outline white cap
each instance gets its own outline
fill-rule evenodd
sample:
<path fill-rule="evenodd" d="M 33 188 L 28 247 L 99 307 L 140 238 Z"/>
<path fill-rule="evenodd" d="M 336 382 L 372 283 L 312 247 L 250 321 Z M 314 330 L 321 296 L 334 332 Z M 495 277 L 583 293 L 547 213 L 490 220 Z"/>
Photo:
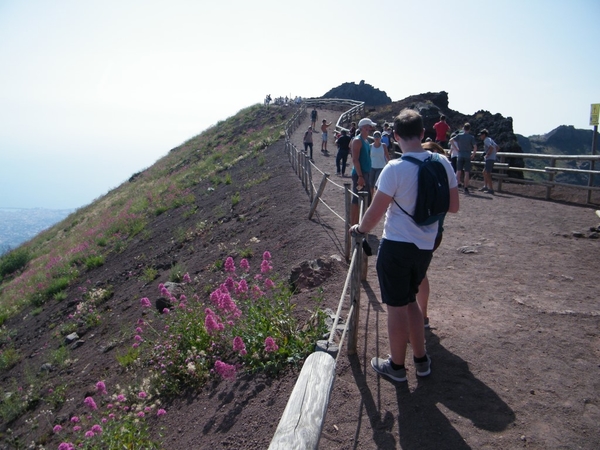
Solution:
<path fill-rule="evenodd" d="M 358 123 L 358 127 L 360 128 L 367 125 L 372 126 L 376 126 L 377 124 L 369 119 L 370 118 L 362 118 Z"/>

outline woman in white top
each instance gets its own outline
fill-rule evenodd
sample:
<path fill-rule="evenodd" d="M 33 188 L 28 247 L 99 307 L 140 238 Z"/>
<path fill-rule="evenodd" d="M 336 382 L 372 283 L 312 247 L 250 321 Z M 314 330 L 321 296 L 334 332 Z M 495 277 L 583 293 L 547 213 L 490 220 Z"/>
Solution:
<path fill-rule="evenodd" d="M 373 135 L 374 139 L 374 143 L 370 147 L 370 154 L 372 166 L 370 175 L 371 185 L 371 196 L 374 196 L 374 187 L 383 169 L 389 160 L 388 147 L 381 141 L 381 132 L 375 131 Z"/>

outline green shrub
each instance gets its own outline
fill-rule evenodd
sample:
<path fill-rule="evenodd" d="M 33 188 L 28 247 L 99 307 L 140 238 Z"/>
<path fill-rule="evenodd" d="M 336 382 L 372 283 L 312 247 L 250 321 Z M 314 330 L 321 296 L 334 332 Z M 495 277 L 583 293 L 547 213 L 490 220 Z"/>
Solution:
<path fill-rule="evenodd" d="M 0 350 L 0 373 L 8 370 L 18 363 L 21 359 L 21 356 L 17 350 L 12 347 L 7 347 Z"/>
<path fill-rule="evenodd" d="M 87 270 L 90 270 L 94 268 L 102 266 L 105 262 L 105 259 L 103 255 L 94 255 L 87 257 L 84 261 L 84 265 L 86 266 Z"/>
<path fill-rule="evenodd" d="M 0 279 L 8 275 L 12 274 L 26 266 L 29 261 L 30 261 L 31 257 L 28 250 L 24 248 L 20 248 L 12 251 L 8 253 L 0 258 Z"/>

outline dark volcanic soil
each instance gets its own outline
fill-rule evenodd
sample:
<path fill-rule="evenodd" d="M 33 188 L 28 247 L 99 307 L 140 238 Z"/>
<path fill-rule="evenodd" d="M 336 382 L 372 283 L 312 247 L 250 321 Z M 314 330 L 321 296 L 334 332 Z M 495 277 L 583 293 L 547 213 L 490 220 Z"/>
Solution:
<path fill-rule="evenodd" d="M 385 307 L 381 306 L 372 257 L 362 292 L 358 355 L 349 358 L 343 350 L 320 444 L 320 449 L 568 449 L 597 449 L 600 444 L 600 352 L 598 274 L 600 239 L 592 239 L 589 229 L 600 222 L 593 209 L 574 202 L 583 196 L 564 191 L 562 202 L 541 200 L 539 189 L 505 184 L 505 192 L 461 196 L 461 212 L 446 219 L 444 241 L 435 255 L 429 273 L 432 291 L 430 302 L 431 330 L 426 333 L 427 348 L 433 362 L 431 377 L 417 381 L 408 355 L 409 382 L 395 384 L 378 377 L 369 366 L 370 358 L 388 355 Z M 101 378 L 110 387 L 127 377 L 115 359 L 115 352 L 130 346 L 126 332 L 139 316 L 139 298 L 156 298 L 157 284 L 166 281 L 172 263 L 183 264 L 198 280 L 199 291 L 221 280 L 211 269 L 214 262 L 248 247 L 257 255 L 270 250 L 276 271 L 284 278 L 303 261 L 336 255 L 341 262 L 334 264 L 332 273 L 320 286 L 303 290 L 294 297 L 300 317 L 317 304 L 336 310 L 347 269 L 343 256 L 343 222 L 321 204 L 312 220 L 307 219 L 310 206 L 307 195 L 285 156 L 283 140 L 266 149 L 264 166 L 249 158 L 231 169 L 232 183 L 208 192 L 208 183 L 196 186 L 198 213 L 189 216 L 184 208 L 161 215 L 150 226 L 152 238 L 140 240 L 89 274 L 84 286 L 112 285 L 116 293 L 105 305 L 103 324 L 82 337 L 83 345 L 73 351 L 74 364 L 67 372 L 51 372 L 49 382 L 68 381 L 73 402 L 80 402 Z M 276 378 L 244 375 L 233 382 L 217 382 L 164 405 L 167 415 L 153 425 L 154 435 L 161 438 L 165 449 L 267 449 L 300 369 L 292 369 Z M 37 370 L 44 363 L 44 346 L 57 344 L 52 338 L 52 323 L 58 324 L 66 313 L 65 306 L 78 295 L 75 286 L 66 302 L 49 304 L 40 315 L 11 318 L 7 326 L 20 325 L 16 341 L 28 359 L 2 378 L 26 377 L 27 367 Z M 25 420 L 29 414 L 9 425 L 22 444 L 48 434 L 49 426 L 41 421 L 35 430 Z M 197 233 L 176 240 L 177 230 L 195 228 L 203 220 L 222 223 L 217 232 Z M 333 150 L 330 156 L 319 154 L 320 135 L 315 134 L 315 165 L 322 170 L 335 174 Z M 343 217 L 342 189 L 329 185 L 324 199 Z M 158 279 L 147 285 L 139 281 L 141 268 L 152 263 L 161 268 Z M 299 147 L 308 118 L 291 139 Z M 56 416 L 68 417 L 75 407 L 68 401 Z M 319 119 L 337 120 L 336 112 L 319 110 Z M 270 180 L 243 188 L 266 172 Z M 374 250 L 381 232 L 381 225 L 370 238 Z M 14 448 L 4 431 L 1 448 Z M 241 201 L 232 208 L 231 195 L 240 191 Z M 44 448 L 56 448 L 58 441 L 52 439 Z M 114 341 L 117 346 L 106 352 L 106 344 Z M 349 181 L 332 176 L 332 182 Z M 316 167 L 312 177 L 321 179 Z"/>

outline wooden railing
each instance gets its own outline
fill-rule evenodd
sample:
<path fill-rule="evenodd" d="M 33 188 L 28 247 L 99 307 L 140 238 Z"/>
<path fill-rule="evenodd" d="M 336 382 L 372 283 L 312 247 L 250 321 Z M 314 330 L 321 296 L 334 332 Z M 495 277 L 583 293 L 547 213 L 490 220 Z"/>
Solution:
<path fill-rule="evenodd" d="M 271 442 L 269 449 L 302 450 L 317 449 L 328 406 L 330 394 L 334 384 L 336 362 L 347 334 L 347 354 L 355 354 L 357 350 L 358 334 L 358 314 L 360 306 L 360 282 L 366 275 L 366 261 L 362 247 L 362 238 L 347 238 L 346 253 L 353 249 L 349 268 L 332 327 L 327 341 L 319 341 L 316 346 L 317 351 L 313 353 L 306 359 Z M 316 191 L 312 181 L 312 163 L 306 155 L 295 147 L 290 138 L 292 131 L 286 129 L 286 138 L 285 147 L 292 166 L 301 180 L 311 199 L 310 217 L 322 200 L 322 194 L 329 179 L 329 174 L 322 172 L 320 187 Z M 349 222 L 352 192 L 349 184 L 344 184 L 346 214 L 344 219 L 330 208 L 335 215 L 344 221 L 344 233 L 348 237 Z M 350 290 L 350 304 L 345 326 L 339 341 L 335 342 L 337 326 L 349 288 Z M 359 198 L 359 213 L 361 217 L 364 213 L 368 192 L 361 192 Z M 346 110 L 345 117 L 351 117 L 364 111 L 364 105 L 352 105 L 353 114 Z"/>
<path fill-rule="evenodd" d="M 589 169 L 576 169 L 557 166 L 557 161 L 575 161 L 579 162 L 590 161 L 592 169 L 595 162 L 600 161 L 600 155 L 558 155 L 525 153 L 497 152 L 499 160 L 494 166 L 497 172 L 492 173 L 492 178 L 497 180 L 498 184 L 497 190 L 501 192 L 503 181 L 526 184 L 534 184 L 546 186 L 546 199 L 551 199 L 552 188 L 556 186 L 561 186 L 574 188 L 588 191 L 587 202 L 591 202 L 591 193 L 594 191 L 600 191 L 600 186 L 594 186 L 594 177 L 600 174 L 600 170 Z M 588 185 L 586 186 L 567 183 L 563 183 L 555 181 L 555 175 L 560 172 L 567 173 L 588 174 Z M 506 161 L 514 158 L 527 159 L 548 160 L 550 164 L 542 169 L 510 166 Z M 511 172 L 518 172 L 542 174 L 548 178 L 541 181 L 511 176 Z M 477 167 L 481 167 L 485 164 L 481 161 L 476 161 L 472 163 Z"/>

